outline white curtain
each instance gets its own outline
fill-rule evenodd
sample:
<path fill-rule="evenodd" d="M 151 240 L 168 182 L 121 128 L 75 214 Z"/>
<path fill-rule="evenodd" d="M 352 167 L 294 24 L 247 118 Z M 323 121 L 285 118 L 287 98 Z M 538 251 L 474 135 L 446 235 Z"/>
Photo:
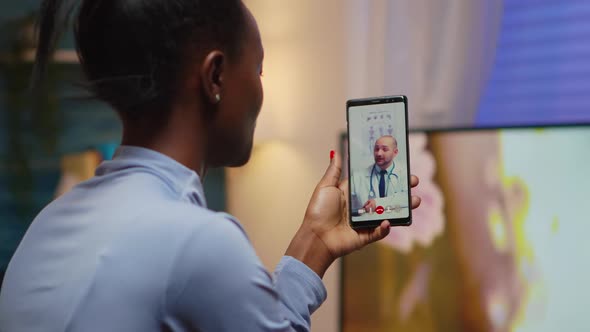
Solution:
<path fill-rule="evenodd" d="M 409 117 L 411 128 L 453 127 L 473 125 L 481 95 L 493 65 L 496 43 L 501 21 L 503 0 L 346 0 L 347 7 L 349 46 L 347 53 L 348 61 L 348 94 L 349 98 L 396 94 L 406 94 L 409 99 Z"/>

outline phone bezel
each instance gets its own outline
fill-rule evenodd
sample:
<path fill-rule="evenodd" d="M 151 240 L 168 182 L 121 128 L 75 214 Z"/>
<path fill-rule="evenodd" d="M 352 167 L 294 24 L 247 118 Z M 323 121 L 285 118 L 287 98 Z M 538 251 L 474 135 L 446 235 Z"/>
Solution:
<path fill-rule="evenodd" d="M 408 183 L 408 192 L 409 212 L 408 217 L 404 218 L 388 219 L 391 227 L 396 226 L 410 226 L 412 222 L 411 193 L 410 176 L 409 132 L 408 119 L 408 100 L 406 95 L 398 95 L 394 96 L 387 96 L 348 100 L 346 104 L 347 132 L 347 154 L 348 172 L 347 177 L 350 184 L 352 173 L 350 163 L 350 131 L 349 114 L 352 108 L 360 106 L 383 104 L 404 103 L 405 121 L 405 127 L 407 163 L 406 167 Z M 347 206 L 349 223 L 353 229 L 372 228 L 379 226 L 385 219 L 378 219 L 363 221 L 353 221 L 350 206 Z M 348 202 L 351 202 L 352 195 L 350 188 L 348 191 Z"/>

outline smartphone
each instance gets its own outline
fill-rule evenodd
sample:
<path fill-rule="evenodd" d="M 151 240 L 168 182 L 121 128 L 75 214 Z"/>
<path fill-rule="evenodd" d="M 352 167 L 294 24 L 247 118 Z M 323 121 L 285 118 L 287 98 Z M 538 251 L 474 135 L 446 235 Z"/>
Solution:
<path fill-rule="evenodd" d="M 410 182 L 410 165 L 408 135 L 408 100 L 406 96 L 401 95 L 349 100 L 347 101 L 348 153 L 349 207 L 350 224 L 354 228 L 372 228 L 381 224 L 383 220 L 388 220 L 391 226 L 410 226 L 412 221 Z"/>

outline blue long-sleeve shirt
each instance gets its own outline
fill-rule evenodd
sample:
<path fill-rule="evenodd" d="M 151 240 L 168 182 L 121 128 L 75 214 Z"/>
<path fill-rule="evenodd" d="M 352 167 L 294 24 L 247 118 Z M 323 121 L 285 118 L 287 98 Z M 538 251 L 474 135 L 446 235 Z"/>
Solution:
<path fill-rule="evenodd" d="M 326 298 L 326 291 L 320 278 L 304 264 L 291 257 L 283 257 L 272 278 L 262 265 L 239 222 L 227 214 L 216 213 L 207 209 L 200 178 L 196 173 L 164 155 L 144 148 L 124 146 L 119 149 L 114 159 L 101 163 L 94 178 L 81 184 L 46 207 L 32 223 L 9 265 L 0 294 L 0 332 L 123 331 L 309 331 L 310 316 Z"/>

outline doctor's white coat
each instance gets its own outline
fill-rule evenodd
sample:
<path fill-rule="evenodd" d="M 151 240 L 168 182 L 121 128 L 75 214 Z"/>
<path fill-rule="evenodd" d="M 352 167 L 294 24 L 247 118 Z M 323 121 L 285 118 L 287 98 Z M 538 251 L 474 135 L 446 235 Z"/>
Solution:
<path fill-rule="evenodd" d="M 353 211 L 362 208 L 367 201 L 372 197 L 375 201 L 377 206 L 391 206 L 408 207 L 409 203 L 407 193 L 408 188 L 407 177 L 407 172 L 405 168 L 394 163 L 393 170 L 389 169 L 386 178 L 386 197 L 379 197 L 379 179 L 380 181 L 379 167 L 374 164 L 372 164 L 366 168 L 352 171 L 350 187 L 351 193 L 351 206 Z M 372 189 L 374 195 L 370 195 Z"/>

